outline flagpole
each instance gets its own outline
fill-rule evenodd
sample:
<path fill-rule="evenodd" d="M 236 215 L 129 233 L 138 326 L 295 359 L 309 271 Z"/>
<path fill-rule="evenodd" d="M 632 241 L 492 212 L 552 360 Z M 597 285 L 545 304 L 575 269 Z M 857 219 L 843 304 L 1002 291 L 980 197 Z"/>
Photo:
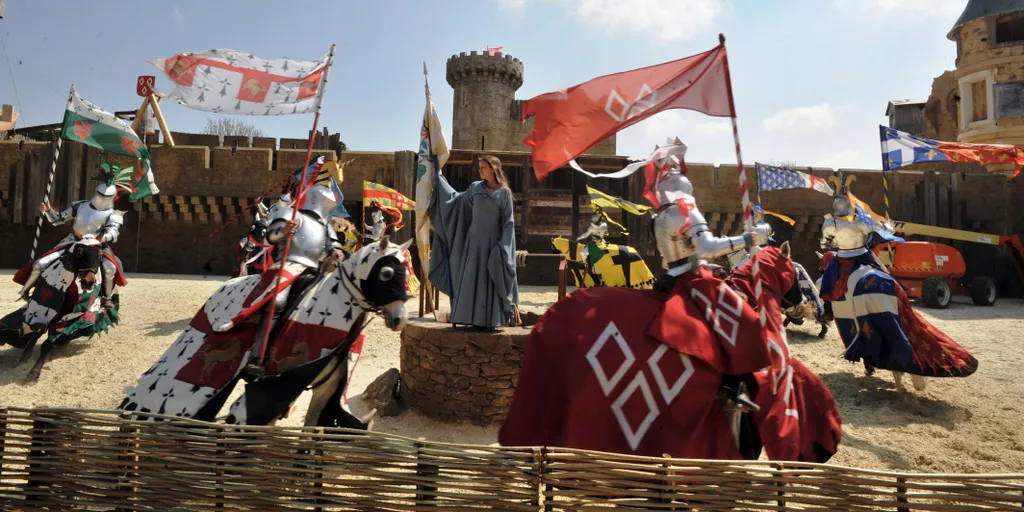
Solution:
<path fill-rule="evenodd" d="M 882 164 L 882 176 L 884 196 L 885 216 L 887 221 L 891 220 L 890 216 L 889 195 L 889 182 L 886 176 L 886 172 L 889 166 L 885 150 L 885 129 L 880 124 L 880 140 Z M 889 256 L 889 271 L 892 272 L 894 267 L 894 249 L 891 241 L 887 241 L 887 248 Z M 896 176 L 893 173 L 893 178 Z"/>
<path fill-rule="evenodd" d="M 435 184 L 439 181 L 440 169 L 438 157 L 433 151 L 433 141 L 430 129 L 431 119 L 428 119 L 425 124 L 427 134 L 427 138 L 434 175 L 434 180 Z M 448 248 L 443 240 L 438 240 L 441 244 L 444 257 L 444 262 L 449 289 L 453 293 L 453 287 L 449 262 L 449 253 Z M 429 84 L 427 76 L 427 69 L 424 61 L 423 65 L 425 84 L 425 92 L 429 91 Z M 429 283 L 429 269 L 422 269 L 426 277 L 425 281 Z M 434 313 L 436 321 L 437 315 L 432 303 L 431 309 Z M 427 95 L 428 107 L 431 103 L 429 95 Z M 432 301 L 432 296 L 428 295 L 428 299 Z M 427 117 L 426 110 L 425 111 L 425 117 Z"/>
<path fill-rule="evenodd" d="M 309 175 L 308 168 L 310 161 L 315 137 L 322 108 L 322 103 L 328 81 L 329 74 L 337 45 L 332 44 L 319 87 L 318 96 L 312 130 L 310 131 L 305 162 L 302 168 L 302 175 L 292 209 L 291 222 L 294 223 L 305 198 L 306 187 Z M 268 292 L 270 298 L 268 312 L 265 318 L 266 327 L 263 331 L 263 336 L 261 343 L 258 364 L 262 366 L 267 352 L 270 333 L 277 302 L 273 297 L 279 292 L 284 269 L 288 256 L 293 235 L 289 234 L 286 238 L 275 282 L 274 288 Z"/>
<path fill-rule="evenodd" d="M 752 205 L 750 201 L 747 180 L 741 154 L 740 142 L 738 134 L 738 127 L 732 87 L 730 70 L 726 51 L 724 34 L 720 34 L 719 38 L 723 53 L 724 75 L 728 96 L 728 100 L 738 165 L 738 176 L 740 185 L 742 206 L 746 231 L 752 232 L 754 228 L 752 216 Z M 767 319 L 766 311 L 762 301 L 762 284 L 759 278 L 759 264 L 754 260 L 752 272 L 755 283 L 755 303 L 758 307 L 760 324 L 764 329 Z M 747 248 L 748 254 L 754 255 L 753 250 Z"/>
<path fill-rule="evenodd" d="M 62 122 L 61 134 L 56 139 L 51 168 L 48 178 L 44 202 L 49 203 L 51 192 L 63 139 L 63 124 Z M 38 218 L 37 227 L 33 241 L 30 257 L 30 262 L 34 261 L 38 242 L 41 234 L 41 229 L 43 222 L 44 214 L 40 214 Z M 75 92 L 74 84 L 72 84 L 70 90 L 64 118 L 66 119 L 68 110 L 70 110 Z"/>

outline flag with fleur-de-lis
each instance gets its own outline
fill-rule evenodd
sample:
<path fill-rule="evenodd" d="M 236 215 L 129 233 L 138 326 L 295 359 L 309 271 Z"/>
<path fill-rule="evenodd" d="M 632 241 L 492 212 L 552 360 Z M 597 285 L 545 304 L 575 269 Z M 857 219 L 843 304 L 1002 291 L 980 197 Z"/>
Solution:
<path fill-rule="evenodd" d="M 313 113 L 319 108 L 327 83 L 327 77 L 333 58 L 333 46 L 331 51 L 317 61 L 301 61 L 288 58 L 264 59 L 248 53 L 233 50 L 215 49 L 203 52 L 188 53 L 147 61 L 163 72 L 176 86 L 168 96 L 187 108 L 223 114 L 268 116 Z"/>

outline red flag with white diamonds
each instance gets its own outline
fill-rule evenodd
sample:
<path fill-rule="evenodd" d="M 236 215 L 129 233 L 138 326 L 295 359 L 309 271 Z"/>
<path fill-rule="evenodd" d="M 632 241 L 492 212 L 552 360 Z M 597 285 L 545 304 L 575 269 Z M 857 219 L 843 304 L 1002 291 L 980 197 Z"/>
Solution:
<path fill-rule="evenodd" d="M 721 44 L 712 50 L 666 63 L 600 77 L 567 89 L 546 93 L 527 100 L 523 107 L 523 121 L 530 115 L 534 115 L 534 128 L 523 142 L 531 147 L 535 173 L 540 180 L 610 135 L 664 110 L 687 109 L 718 117 L 731 117 L 726 78 L 726 48 Z"/>
<path fill-rule="evenodd" d="M 218 49 L 195 53 L 180 54 L 167 58 L 148 61 L 162 71 L 176 86 L 169 96 L 188 108 L 217 113 L 239 115 L 285 115 L 311 113 L 319 108 L 326 86 L 334 51 L 334 47 L 318 61 L 300 61 L 287 58 L 263 59 L 247 53 L 232 50 Z"/>

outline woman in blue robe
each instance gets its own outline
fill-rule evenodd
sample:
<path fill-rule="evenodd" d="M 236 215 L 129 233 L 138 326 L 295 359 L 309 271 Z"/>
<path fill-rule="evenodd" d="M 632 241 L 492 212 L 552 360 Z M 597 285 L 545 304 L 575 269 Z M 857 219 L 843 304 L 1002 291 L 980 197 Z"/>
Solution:
<path fill-rule="evenodd" d="M 464 192 L 455 191 L 442 175 L 438 174 L 438 182 L 429 207 L 429 216 L 434 232 L 431 247 L 429 277 L 432 284 L 450 297 L 451 309 L 449 321 L 454 325 L 470 325 L 480 329 L 493 329 L 499 326 L 518 323 L 518 307 L 519 297 L 516 271 L 515 248 L 515 236 L 512 193 L 499 159 L 493 156 L 481 156 L 478 161 L 481 180 L 473 182 Z"/>

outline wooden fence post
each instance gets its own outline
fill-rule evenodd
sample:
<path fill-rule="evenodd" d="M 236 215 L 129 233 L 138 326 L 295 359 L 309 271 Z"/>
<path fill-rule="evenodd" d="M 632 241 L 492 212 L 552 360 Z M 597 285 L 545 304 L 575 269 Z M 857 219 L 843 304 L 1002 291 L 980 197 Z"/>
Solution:
<path fill-rule="evenodd" d="M 51 428 L 50 423 L 37 417 L 33 421 L 33 425 L 31 431 L 31 448 L 28 458 L 28 473 L 26 487 L 27 491 L 45 486 L 44 482 L 47 480 L 47 469 L 39 462 L 50 455 L 46 447 L 52 444 L 52 440 L 47 439 Z M 42 499 L 41 495 L 30 491 L 26 493 L 26 501 L 37 501 Z"/>
<path fill-rule="evenodd" d="M 910 509 L 906 506 L 909 502 L 906 495 L 907 491 L 905 484 L 906 483 L 906 479 L 902 477 L 897 477 L 897 512 L 909 512 Z"/>
<path fill-rule="evenodd" d="M 0 407 L 0 482 L 2 482 L 3 470 L 4 465 L 5 445 L 7 430 L 7 419 L 8 409 Z"/>
<path fill-rule="evenodd" d="M 125 511 L 134 509 L 129 505 L 137 496 L 137 488 L 131 483 L 133 479 L 137 477 L 138 465 L 138 440 L 132 438 L 132 434 L 138 433 L 139 429 L 130 425 L 131 417 L 131 412 L 125 411 L 120 414 L 121 425 L 119 427 L 119 432 L 123 437 L 118 444 L 121 453 L 118 457 L 119 461 L 126 461 L 122 475 L 123 479 L 117 486 L 119 490 L 128 490 L 131 495 L 121 503 L 126 506 L 115 508 L 117 512 Z"/>
<path fill-rule="evenodd" d="M 325 472 L 323 467 L 324 461 L 324 451 L 323 447 L 325 442 L 324 437 L 324 428 L 319 426 L 316 430 L 314 453 L 314 463 L 319 471 L 315 471 L 316 477 L 314 484 L 314 504 L 318 505 L 315 509 L 316 512 L 323 512 L 325 507 L 321 506 L 326 502 L 323 498 L 323 492 Z"/>
<path fill-rule="evenodd" d="M 786 510 L 785 491 L 784 492 L 785 484 L 782 480 L 784 477 L 783 471 L 784 465 L 780 463 L 775 465 L 775 468 L 779 471 L 776 475 L 781 480 L 776 483 L 778 500 L 777 501 L 777 510 L 782 511 Z"/>
<path fill-rule="evenodd" d="M 439 467 L 436 465 L 427 464 L 421 461 L 421 451 L 424 445 L 422 442 L 418 442 L 414 443 L 417 461 L 416 470 L 417 477 L 437 477 L 439 472 Z M 416 486 L 417 493 L 415 499 L 416 506 L 425 506 L 436 505 L 436 495 L 426 493 L 430 492 L 436 492 L 438 487 L 419 482 Z M 425 441 L 425 438 L 419 438 L 419 441 Z"/>
<path fill-rule="evenodd" d="M 554 509 L 554 497 L 552 493 L 553 487 L 547 480 L 548 472 L 550 461 L 547 447 L 543 447 L 541 450 L 542 464 L 541 480 L 543 485 L 542 487 L 544 494 L 544 512 L 552 512 Z"/>

